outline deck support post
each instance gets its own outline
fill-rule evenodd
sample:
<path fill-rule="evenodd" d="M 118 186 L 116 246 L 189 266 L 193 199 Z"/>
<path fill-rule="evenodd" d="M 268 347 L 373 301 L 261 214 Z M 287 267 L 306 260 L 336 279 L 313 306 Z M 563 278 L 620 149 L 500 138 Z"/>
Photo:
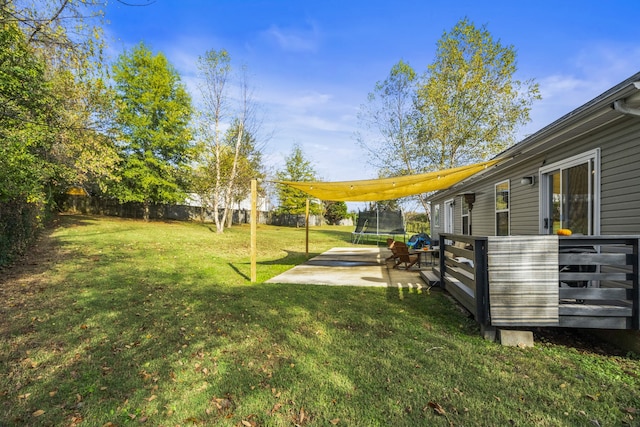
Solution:
<path fill-rule="evenodd" d="M 497 331 L 496 327 L 490 325 L 480 324 L 480 333 L 483 338 L 484 339 L 489 341 L 494 342 L 496 341 Z"/>
<path fill-rule="evenodd" d="M 446 272 L 445 255 L 445 240 L 440 236 L 439 247 L 439 268 L 440 276 L 439 285 L 442 289 L 446 289 L 445 276 Z"/>
<path fill-rule="evenodd" d="M 482 325 L 490 325 L 489 290 L 487 259 L 487 239 L 477 239 L 474 241 L 474 245 L 475 287 L 476 313 L 476 320 Z"/>
<path fill-rule="evenodd" d="M 633 246 L 633 258 L 632 262 L 633 266 L 633 277 L 632 282 L 633 286 L 632 293 L 632 298 L 634 310 L 633 312 L 631 321 L 633 329 L 640 330 L 640 239 L 634 239 Z"/>

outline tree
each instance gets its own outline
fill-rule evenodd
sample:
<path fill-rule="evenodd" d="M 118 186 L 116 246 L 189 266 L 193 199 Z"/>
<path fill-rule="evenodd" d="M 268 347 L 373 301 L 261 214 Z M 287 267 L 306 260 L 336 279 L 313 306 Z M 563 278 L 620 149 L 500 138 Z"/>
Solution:
<path fill-rule="evenodd" d="M 282 181 L 293 181 L 300 182 L 317 180 L 315 171 L 310 161 L 306 159 L 300 146 L 296 144 L 293 148 L 291 154 L 285 158 L 285 163 L 284 168 L 276 173 L 277 180 Z M 306 210 L 306 201 L 310 196 L 302 191 L 288 186 L 279 184 L 277 187 L 277 192 L 279 200 L 279 205 L 275 212 L 282 214 L 286 214 L 297 215 L 304 214 Z M 310 213 L 315 215 L 322 213 L 322 206 L 317 203 L 310 203 Z"/>
<path fill-rule="evenodd" d="M 538 85 L 531 80 L 521 81 L 513 78 L 517 70 L 515 47 L 504 46 L 498 41 L 494 41 L 486 27 L 477 28 L 466 18 L 457 23 L 449 33 L 444 33 L 437 45 L 436 60 L 429 67 L 417 95 L 420 114 L 419 134 L 416 160 L 431 170 L 449 168 L 485 160 L 501 152 L 514 142 L 515 131 L 530 120 L 529 113 L 533 101 L 540 98 Z"/>
<path fill-rule="evenodd" d="M 415 174 L 424 171 L 418 151 L 419 120 L 419 112 L 416 107 L 416 100 L 418 85 L 418 78 L 413 68 L 402 60 L 393 66 L 388 77 L 383 82 L 377 82 L 373 92 L 368 95 L 368 104 L 362 107 L 359 118 L 369 132 L 365 136 L 359 135 L 358 139 L 362 147 L 368 150 L 370 163 L 377 167 L 379 178 Z M 428 204 L 423 195 L 417 195 L 418 200 L 427 212 Z M 387 201 L 397 207 L 397 202 Z"/>
<path fill-rule="evenodd" d="M 99 130 L 105 126 L 94 123 L 100 115 L 100 106 L 106 106 L 104 86 L 98 77 L 102 68 L 99 53 L 102 47 L 100 27 L 88 24 L 101 16 L 100 3 L 92 0 L 77 3 L 64 0 L 45 0 L 37 2 L 18 0 L 14 1 L 0 1 L 0 23 L 3 29 L 3 46 L 11 50 L 3 51 L 10 56 L 2 64 L 2 68 L 5 108 L 0 115 L 16 118 L 14 130 L 21 128 L 27 132 L 23 135 L 30 141 L 23 140 L 20 144 L 22 150 L 37 143 L 38 149 L 33 152 L 39 165 L 36 171 L 28 171 L 30 163 L 24 158 L 16 163 L 6 151 L 4 158 L 31 178 L 17 181 L 39 186 L 44 200 L 51 204 L 53 195 L 64 192 L 70 184 L 81 184 L 107 176 L 111 173 L 117 157 L 111 140 Z M 18 77 L 21 87 L 13 86 L 8 81 Z M 33 100 L 26 115 L 25 100 Z M 20 39 L 16 38 L 16 31 L 22 32 Z M 7 129 L 12 128 L 6 122 L 3 127 Z"/>
<path fill-rule="evenodd" d="M 199 119 L 200 154 L 196 188 L 204 207 L 212 207 L 217 232 L 222 233 L 231 215 L 234 203 L 250 193 L 250 179 L 258 179 L 264 176 L 261 163 L 261 151 L 256 142 L 257 124 L 254 114 L 255 105 L 249 87 L 245 69 L 237 76 L 232 74 L 231 58 L 226 50 L 217 51 L 211 50 L 199 58 L 198 65 L 201 80 L 200 91 L 203 99 Z M 232 103 L 231 92 L 234 88 L 238 90 L 237 103 Z M 218 213 L 222 206 L 223 212 L 221 217 Z M 228 126 L 227 132 L 223 133 L 224 126 Z M 233 87 L 234 82 L 238 87 Z"/>
<path fill-rule="evenodd" d="M 342 220 L 348 217 L 347 207 L 346 203 L 342 201 L 324 201 L 324 217 L 330 225 L 334 225 L 338 224 Z"/>
<path fill-rule="evenodd" d="M 239 202 L 250 196 L 251 190 L 251 180 L 256 179 L 260 182 L 265 178 L 264 167 L 262 161 L 262 153 L 258 148 L 257 142 L 251 133 L 245 131 L 242 136 L 241 144 L 239 146 L 239 156 L 234 156 L 235 164 L 234 182 L 232 186 L 230 185 L 231 190 L 229 206 Z M 225 139 L 230 142 L 233 141 L 239 141 L 240 133 L 240 125 L 235 125 L 230 128 Z M 227 224 L 231 226 L 231 215 L 227 215 Z M 257 188 L 259 193 L 264 192 L 260 183 Z M 229 165 L 233 169 L 233 164 Z"/>
<path fill-rule="evenodd" d="M 369 151 L 371 164 L 379 169 L 379 175 L 384 177 L 422 173 L 468 164 L 488 159 L 502 151 L 514 142 L 515 130 L 529 120 L 529 111 L 534 100 L 539 99 L 538 85 L 531 80 L 522 82 L 513 77 L 517 69 L 515 49 L 495 41 L 485 27 L 478 29 L 466 19 L 462 19 L 449 33 L 445 32 L 439 41 L 435 60 L 424 75 L 417 78 L 413 69 L 401 60 L 393 66 L 389 75 L 383 82 L 378 82 L 369 98 L 369 103 L 361 109 L 360 119 L 371 134 L 358 136 L 361 145 Z M 417 195 L 421 203 L 428 212 L 426 195 Z"/>
<path fill-rule="evenodd" d="M 98 138 L 87 119 L 95 116 L 93 98 L 86 96 L 88 86 L 82 86 L 80 77 L 85 76 L 93 63 L 90 59 L 95 51 L 95 37 L 100 30 L 87 24 L 91 13 L 83 13 L 96 4 L 91 0 L 80 2 L 64 0 L 20 1 L 0 0 L 0 264 L 27 247 L 48 215 L 55 207 L 55 196 L 65 191 L 69 183 L 79 183 L 81 166 L 86 176 L 100 169 L 105 170 L 109 167 L 109 158 L 102 149 L 106 138 Z M 94 168 L 80 152 L 99 159 L 100 167 Z"/>
<path fill-rule="evenodd" d="M 3 23 L 0 29 L 0 189 L 0 201 L 19 199 L 25 202 L 44 202 L 46 198 L 45 185 L 55 173 L 55 164 L 49 161 L 47 154 L 51 149 L 53 134 L 47 124 L 51 119 L 52 106 L 54 102 L 51 87 L 45 77 L 46 65 L 36 54 L 33 48 L 29 46 L 23 33 L 15 23 L 5 21 L 7 12 L 2 8 Z"/>
<path fill-rule="evenodd" d="M 413 67 L 401 60 L 393 66 L 388 77 L 383 82 L 377 82 L 373 91 L 368 96 L 368 103 L 362 106 L 358 118 L 368 132 L 364 134 L 358 134 L 357 138 L 361 146 L 368 151 L 370 163 L 379 169 L 381 177 L 397 176 L 415 173 L 414 160 L 414 153 L 417 135 L 416 125 L 417 119 L 417 111 L 415 107 L 415 99 L 417 88 L 417 77 Z"/>
<path fill-rule="evenodd" d="M 123 53 L 113 67 L 113 78 L 115 83 L 116 121 L 121 158 L 119 182 L 112 182 L 111 189 L 121 202 L 141 202 L 144 207 L 144 219 L 148 221 L 150 203 L 172 203 L 184 200 L 188 165 L 193 154 L 189 124 L 191 113 L 191 103 L 190 98 L 177 73 L 161 53 L 155 55 L 141 42 L 129 52 Z"/>

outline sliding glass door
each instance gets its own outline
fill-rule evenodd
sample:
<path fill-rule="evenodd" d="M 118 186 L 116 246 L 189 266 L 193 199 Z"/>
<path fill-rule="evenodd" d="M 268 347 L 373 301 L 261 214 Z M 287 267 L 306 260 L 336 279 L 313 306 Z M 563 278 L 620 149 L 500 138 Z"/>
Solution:
<path fill-rule="evenodd" d="M 541 199 L 541 217 L 540 228 L 542 234 L 555 234 L 559 228 L 570 229 L 574 234 L 591 235 L 599 235 L 599 151 L 595 150 L 540 169 Z"/>

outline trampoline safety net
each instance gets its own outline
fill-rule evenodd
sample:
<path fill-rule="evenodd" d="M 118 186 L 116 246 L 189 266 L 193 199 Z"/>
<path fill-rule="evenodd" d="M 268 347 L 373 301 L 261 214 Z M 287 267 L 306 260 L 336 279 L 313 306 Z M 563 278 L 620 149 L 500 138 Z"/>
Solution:
<path fill-rule="evenodd" d="M 355 229 L 353 233 L 353 242 L 358 243 L 363 235 L 405 235 L 404 217 L 401 211 L 360 211 L 358 215 Z"/>

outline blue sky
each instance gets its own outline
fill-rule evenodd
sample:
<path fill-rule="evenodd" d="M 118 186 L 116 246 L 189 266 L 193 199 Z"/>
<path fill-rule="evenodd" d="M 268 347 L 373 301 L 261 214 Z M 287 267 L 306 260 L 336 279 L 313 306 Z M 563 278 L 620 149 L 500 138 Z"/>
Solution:
<path fill-rule="evenodd" d="M 360 130 L 357 115 L 377 81 L 384 80 L 395 63 L 402 59 L 421 74 L 433 62 L 437 40 L 465 16 L 477 26 L 485 25 L 496 41 L 516 47 L 518 63 L 517 80 L 533 79 L 540 84 L 543 99 L 533 106 L 531 123 L 518 133 L 522 137 L 540 129 L 640 70 L 640 35 L 635 17 L 638 9 L 638 0 L 538 0 L 480 1 L 401 0 L 387 1 L 332 0 L 258 1 L 226 0 L 158 0 L 145 7 L 126 6 L 114 0 L 106 8 L 106 32 L 113 57 L 143 40 L 154 52 L 162 52 L 177 70 L 191 93 L 196 98 L 197 59 L 208 50 L 228 50 L 235 65 L 246 64 L 262 117 L 262 134 L 270 136 L 265 149 L 265 159 L 272 170 L 280 169 L 295 143 L 299 144 L 320 178 L 330 181 L 373 178 L 375 174 L 353 135 Z M 149 0 L 123 0 L 127 3 L 145 4 Z"/>

